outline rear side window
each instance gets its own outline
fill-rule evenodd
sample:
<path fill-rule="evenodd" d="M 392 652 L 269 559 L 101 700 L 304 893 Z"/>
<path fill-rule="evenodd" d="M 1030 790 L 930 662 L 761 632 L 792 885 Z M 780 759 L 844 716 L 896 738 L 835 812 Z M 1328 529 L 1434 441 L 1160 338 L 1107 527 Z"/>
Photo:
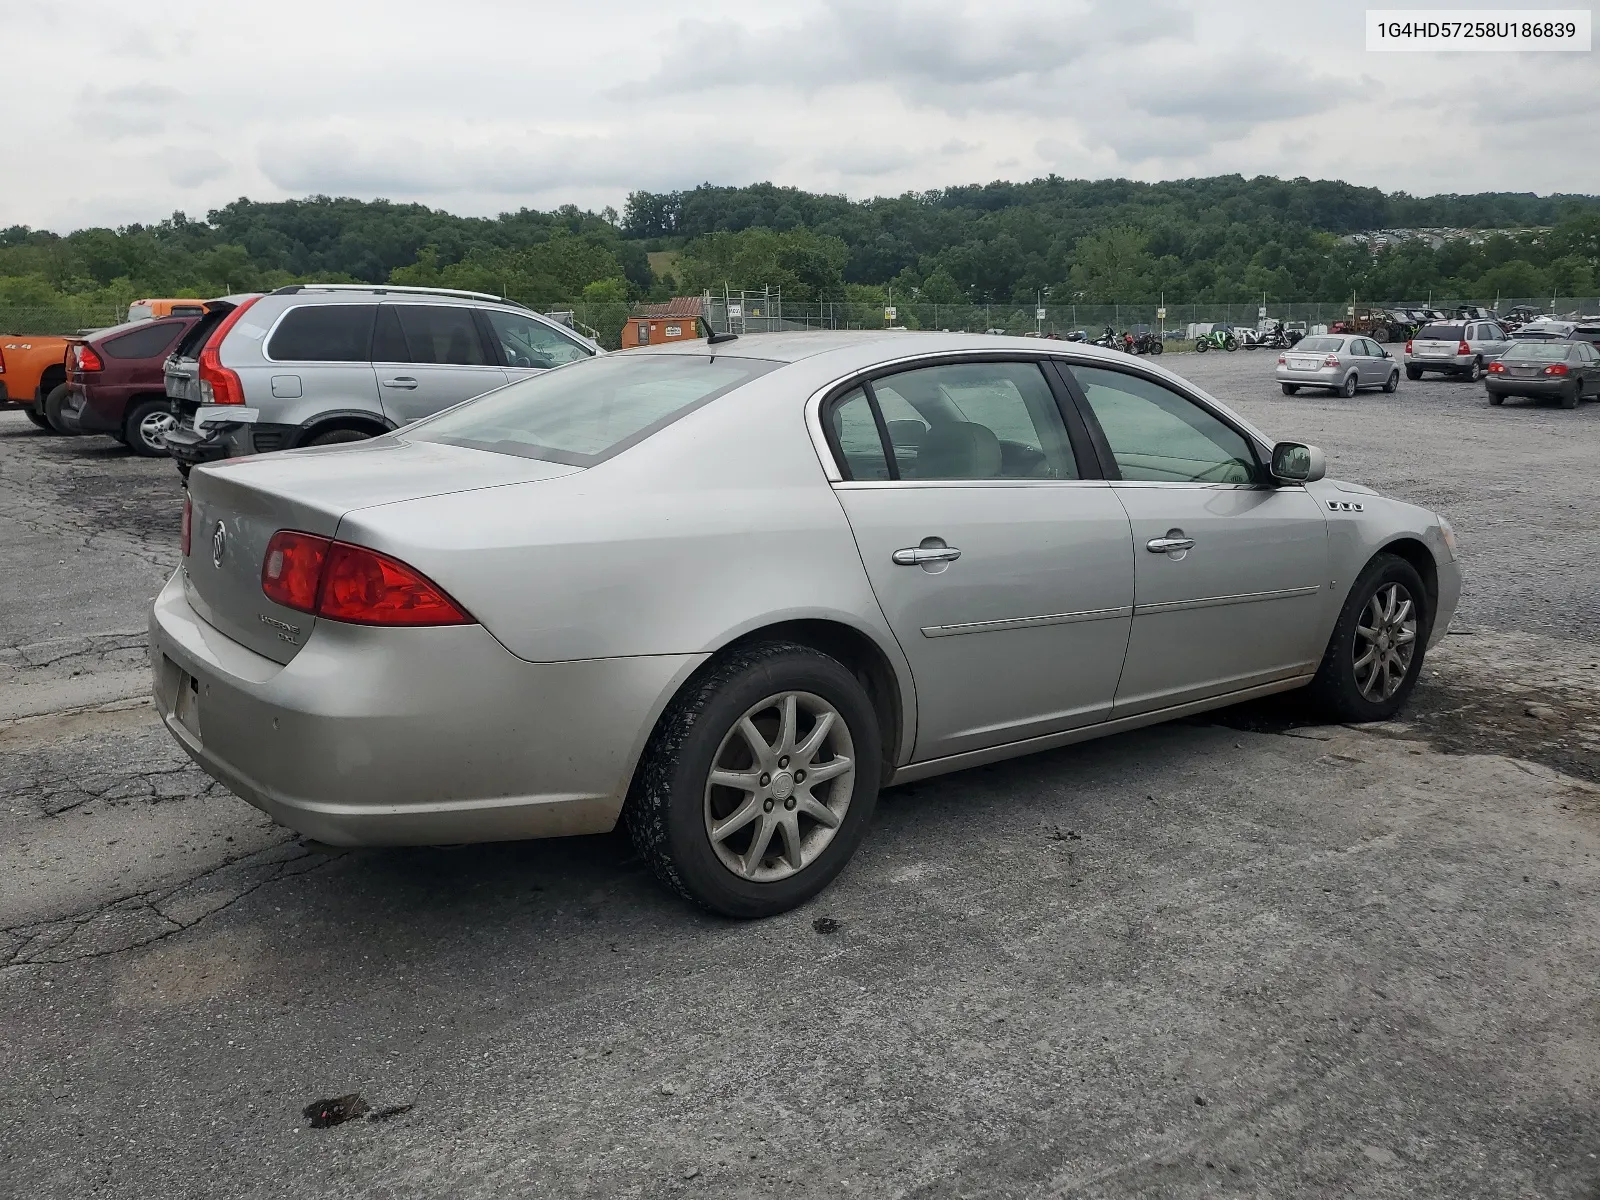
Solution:
<path fill-rule="evenodd" d="M 175 341 L 184 327 L 176 323 L 164 323 L 153 325 L 108 339 L 100 348 L 109 356 L 118 359 L 142 359 L 164 354 Z"/>
<path fill-rule="evenodd" d="M 678 355 L 619 355 L 593 358 L 513 384 L 409 427 L 405 436 L 580 466 L 591 466 L 643 440 L 694 409 L 774 369 L 779 364 L 762 360 Z"/>
<path fill-rule="evenodd" d="M 1416 340 L 1434 340 L 1457 341 L 1463 340 L 1464 334 L 1464 326 L 1457 324 L 1435 324 L 1425 325 L 1416 335 Z"/>
<path fill-rule="evenodd" d="M 368 362 L 375 308 L 371 305 L 309 305 L 292 308 L 279 322 L 267 346 L 267 358 L 277 361 L 308 362 Z"/>
<path fill-rule="evenodd" d="M 829 419 L 834 440 L 844 461 L 849 479 L 856 481 L 884 481 L 890 478 L 882 440 L 866 394 L 861 388 L 856 388 L 840 399 L 831 410 Z M 924 427 L 919 420 L 917 425 L 918 435 Z"/>
<path fill-rule="evenodd" d="M 382 305 L 373 347 L 373 361 L 397 363 L 488 366 L 489 360 L 470 307 L 407 305 Z"/>

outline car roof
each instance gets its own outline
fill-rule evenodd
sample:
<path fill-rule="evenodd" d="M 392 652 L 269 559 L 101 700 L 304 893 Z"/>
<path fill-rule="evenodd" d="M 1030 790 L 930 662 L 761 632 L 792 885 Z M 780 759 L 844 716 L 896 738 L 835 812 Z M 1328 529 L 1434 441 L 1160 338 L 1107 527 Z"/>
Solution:
<path fill-rule="evenodd" d="M 857 370 L 907 357 L 962 351 L 1022 352 L 1030 356 L 1047 355 L 1125 363 L 1130 360 L 1124 352 L 1097 347 L 1081 342 L 962 332 L 867 330 L 808 330 L 767 333 L 742 334 L 733 340 L 709 345 L 703 340 L 628 350 L 627 354 L 666 354 L 715 355 L 793 363 L 827 354 L 842 370 Z"/>

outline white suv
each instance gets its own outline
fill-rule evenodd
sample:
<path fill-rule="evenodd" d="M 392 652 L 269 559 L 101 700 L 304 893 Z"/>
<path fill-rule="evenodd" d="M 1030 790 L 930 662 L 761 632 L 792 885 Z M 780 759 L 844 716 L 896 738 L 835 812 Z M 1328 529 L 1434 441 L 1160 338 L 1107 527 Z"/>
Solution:
<path fill-rule="evenodd" d="M 166 435 L 167 447 L 184 474 L 196 463 L 287 448 L 359 440 L 381 434 L 521 378 L 604 352 L 595 342 L 512 301 L 480 293 L 375 285 L 292 285 L 264 295 L 238 296 L 212 303 L 206 316 L 181 341 L 165 365 L 166 393 L 176 408 L 177 424 Z"/>

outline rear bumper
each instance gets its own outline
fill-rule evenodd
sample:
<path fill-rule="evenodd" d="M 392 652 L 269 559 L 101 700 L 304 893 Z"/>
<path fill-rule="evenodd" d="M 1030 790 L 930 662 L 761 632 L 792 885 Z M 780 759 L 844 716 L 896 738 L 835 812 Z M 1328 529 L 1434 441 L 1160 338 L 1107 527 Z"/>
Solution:
<path fill-rule="evenodd" d="M 1275 376 L 1278 382 L 1310 387 L 1336 388 L 1342 386 L 1344 377 L 1348 372 L 1348 368 L 1322 368 L 1314 370 L 1298 370 L 1284 366 L 1278 366 Z"/>
<path fill-rule="evenodd" d="M 155 600 L 149 624 L 156 707 L 171 734 L 201 767 L 251 804 L 302 834 L 336 845 L 442 844 L 584 834 L 609 831 L 618 819 L 636 760 L 662 706 L 705 655 L 647 656 L 534 665 L 514 656 L 479 625 L 394 631 L 321 621 L 287 666 L 256 654 L 203 621 L 184 597 L 180 569 Z M 194 679 L 197 714 L 187 725 L 177 703 L 184 676 Z"/>
<path fill-rule="evenodd" d="M 1410 355 L 1405 358 L 1405 365 L 1425 370 L 1438 370 L 1456 372 L 1465 372 L 1471 365 L 1477 356 L 1424 356 Z"/>
<path fill-rule="evenodd" d="M 1489 393 L 1504 396 L 1523 396 L 1533 398 L 1560 398 L 1569 388 L 1569 379 L 1531 378 L 1521 379 L 1490 375 L 1485 378 L 1486 389 Z"/>
<path fill-rule="evenodd" d="M 234 456 L 225 440 L 226 429 L 219 427 L 210 427 L 203 433 L 196 431 L 192 424 L 180 423 L 165 433 L 165 445 L 169 455 L 183 465 L 191 466 L 217 461 Z"/>
<path fill-rule="evenodd" d="M 90 391 L 84 384 L 74 383 L 69 385 L 69 405 L 75 412 L 74 423 L 82 433 L 121 433 L 126 407 L 126 396 L 108 395 L 98 391 Z"/>

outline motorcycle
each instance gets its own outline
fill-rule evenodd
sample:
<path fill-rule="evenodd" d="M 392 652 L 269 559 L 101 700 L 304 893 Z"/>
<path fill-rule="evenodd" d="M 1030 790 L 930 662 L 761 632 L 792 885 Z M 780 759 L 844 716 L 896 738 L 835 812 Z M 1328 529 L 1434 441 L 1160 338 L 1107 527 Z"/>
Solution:
<path fill-rule="evenodd" d="M 1163 343 L 1159 335 L 1149 332 L 1142 332 L 1134 339 L 1133 352 L 1137 354 L 1159 355 L 1163 353 L 1164 348 Z"/>
<path fill-rule="evenodd" d="M 1109 349 L 1123 350 L 1123 341 L 1111 326 L 1107 326 L 1101 335 L 1092 340 L 1090 344 Z"/>
<path fill-rule="evenodd" d="M 1238 350 L 1239 344 L 1231 330 L 1219 329 L 1207 335 L 1197 339 L 1195 345 L 1196 351 L 1203 353 L 1210 349 L 1218 349 L 1232 352 Z"/>

